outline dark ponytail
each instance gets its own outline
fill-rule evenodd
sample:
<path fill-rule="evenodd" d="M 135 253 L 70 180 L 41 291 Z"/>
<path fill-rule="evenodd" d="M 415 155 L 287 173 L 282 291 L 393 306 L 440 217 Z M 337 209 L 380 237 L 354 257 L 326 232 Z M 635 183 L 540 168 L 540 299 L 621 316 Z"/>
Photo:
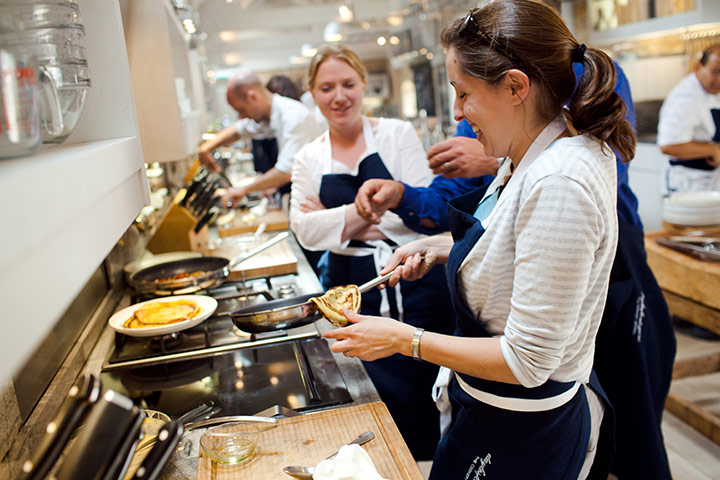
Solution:
<path fill-rule="evenodd" d="M 636 141 L 635 135 L 628 123 L 624 120 L 627 108 L 623 100 L 614 90 L 617 75 L 615 66 L 611 59 L 602 51 L 594 48 L 588 48 L 582 57 L 583 73 L 575 93 L 568 104 L 568 108 L 574 127 L 581 133 L 588 133 L 607 143 L 618 155 L 625 162 L 630 161 L 634 156 Z"/>
<path fill-rule="evenodd" d="M 446 48 L 453 48 L 460 64 L 465 72 L 491 85 L 497 85 L 509 70 L 518 69 L 524 72 L 539 91 L 536 109 L 542 120 L 549 122 L 559 114 L 567 104 L 572 125 L 582 134 L 588 133 L 607 143 L 625 161 L 633 159 L 636 140 L 632 130 L 624 118 L 626 108 L 621 98 L 614 91 L 616 72 L 612 60 L 600 50 L 581 47 L 567 28 L 559 14 L 549 6 L 534 0 L 499 0 L 471 13 L 471 21 L 461 18 L 445 27 L 441 34 L 441 43 Z M 584 71 L 576 92 L 573 61 L 582 61 Z"/>

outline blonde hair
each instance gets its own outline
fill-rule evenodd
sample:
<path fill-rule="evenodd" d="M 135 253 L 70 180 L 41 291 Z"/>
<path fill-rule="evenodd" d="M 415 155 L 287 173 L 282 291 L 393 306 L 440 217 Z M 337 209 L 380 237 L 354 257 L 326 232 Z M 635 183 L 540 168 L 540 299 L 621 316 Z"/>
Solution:
<path fill-rule="evenodd" d="M 362 80 L 365 81 L 367 76 L 367 70 L 355 52 L 341 44 L 331 44 L 323 47 L 319 50 L 313 58 L 309 66 L 308 73 L 308 84 L 311 89 L 314 88 L 315 80 L 320 65 L 326 60 L 330 58 L 336 58 L 344 61 L 359 74 Z"/>

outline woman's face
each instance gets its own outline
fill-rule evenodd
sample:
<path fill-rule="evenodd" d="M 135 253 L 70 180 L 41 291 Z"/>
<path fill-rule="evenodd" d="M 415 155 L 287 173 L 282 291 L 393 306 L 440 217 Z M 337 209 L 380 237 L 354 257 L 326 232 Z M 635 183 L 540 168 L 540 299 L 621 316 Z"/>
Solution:
<path fill-rule="evenodd" d="M 359 120 L 361 115 L 362 101 L 364 95 L 366 83 L 357 72 L 345 61 L 337 58 L 332 57 L 322 62 L 317 71 L 312 92 L 315 102 L 331 126 L 341 126 Z"/>
<path fill-rule="evenodd" d="M 469 122 L 477 136 L 478 140 L 483 144 L 486 154 L 495 157 L 503 157 L 510 154 L 510 150 L 512 126 L 508 120 L 511 112 L 510 88 L 502 86 L 491 86 L 477 78 L 466 74 L 462 68 L 457 58 L 455 48 L 450 48 L 446 57 L 446 66 L 449 80 L 456 92 L 453 110 L 454 117 L 458 122 L 464 119 Z"/>

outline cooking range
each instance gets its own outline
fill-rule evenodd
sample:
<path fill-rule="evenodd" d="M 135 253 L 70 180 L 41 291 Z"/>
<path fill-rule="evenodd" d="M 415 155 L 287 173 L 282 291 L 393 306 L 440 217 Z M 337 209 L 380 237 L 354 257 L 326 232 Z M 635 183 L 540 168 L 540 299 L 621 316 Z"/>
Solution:
<path fill-rule="evenodd" d="M 145 408 L 161 411 L 175 417 L 200 404 L 211 401 L 221 409 L 216 415 L 252 415 L 269 409 L 287 407 L 297 412 L 352 402 L 343 378 L 325 340 L 313 324 L 291 329 L 257 334 L 246 333 L 236 327 L 228 313 L 243 307 L 262 304 L 271 300 L 302 295 L 295 274 L 246 281 L 223 283 L 220 287 L 199 293 L 211 296 L 218 301 L 218 308 L 212 316 L 198 326 L 176 333 L 159 337 L 132 337 L 116 332 L 115 342 L 104 365 L 101 377 L 104 386 L 127 396 Z M 132 304 L 150 299 L 144 296 L 131 297 Z"/>

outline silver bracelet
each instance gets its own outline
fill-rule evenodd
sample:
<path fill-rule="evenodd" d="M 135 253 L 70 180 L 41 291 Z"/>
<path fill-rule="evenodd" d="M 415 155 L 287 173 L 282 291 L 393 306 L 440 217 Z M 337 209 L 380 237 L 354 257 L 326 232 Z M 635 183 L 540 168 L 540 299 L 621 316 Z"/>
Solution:
<path fill-rule="evenodd" d="M 421 357 L 420 344 L 421 338 L 424 332 L 424 329 L 418 327 L 415 331 L 412 338 L 411 343 L 411 350 L 412 358 L 419 361 L 422 360 Z"/>

